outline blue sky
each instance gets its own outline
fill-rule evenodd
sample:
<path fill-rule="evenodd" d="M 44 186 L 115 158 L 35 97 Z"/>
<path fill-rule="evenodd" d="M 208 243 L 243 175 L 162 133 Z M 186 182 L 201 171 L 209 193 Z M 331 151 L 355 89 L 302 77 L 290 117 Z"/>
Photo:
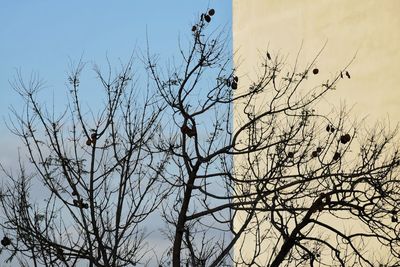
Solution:
<path fill-rule="evenodd" d="M 165 62 L 174 57 L 178 57 L 178 37 L 184 44 L 191 34 L 191 27 L 201 13 L 212 7 L 216 10 L 216 15 L 212 18 L 215 25 L 230 31 L 232 19 L 231 0 L 144 0 L 140 1 L 128 0 L 109 1 L 99 0 L 71 0 L 65 1 L 43 0 L 28 1 L 0 0 L 0 136 L 0 162 L 7 168 L 16 169 L 18 147 L 22 145 L 20 141 L 8 131 L 4 122 L 8 120 L 9 109 L 12 105 L 18 110 L 22 110 L 22 100 L 12 88 L 10 83 L 16 75 L 16 71 L 20 70 L 25 77 L 29 77 L 33 73 L 38 74 L 45 82 L 45 87 L 41 96 L 41 101 L 51 105 L 54 93 L 62 101 L 66 100 L 67 89 L 66 85 L 70 61 L 75 62 L 82 57 L 83 61 L 104 66 L 107 58 L 118 67 L 119 61 L 126 62 L 135 51 L 146 50 L 146 30 L 148 34 L 151 51 L 159 56 L 161 62 Z M 84 74 L 93 80 L 95 73 L 89 71 Z M 161 237 L 155 237 L 160 246 L 166 246 L 162 243 Z"/>
<path fill-rule="evenodd" d="M 66 92 L 67 71 L 70 61 L 78 61 L 82 55 L 84 61 L 94 62 L 104 66 L 107 56 L 112 63 L 127 60 L 135 50 L 145 49 L 146 43 L 146 28 L 148 33 L 151 51 L 159 55 L 162 62 L 178 55 L 178 38 L 185 42 L 190 33 L 191 26 L 200 13 L 211 7 L 217 11 L 213 19 L 214 24 L 231 30 L 231 0 L 148 0 L 144 1 L 122 0 L 115 1 L 93 0 L 80 1 L 76 0 L 62 1 L 46 0 L 28 1 L 0 0 L 0 112 L 0 133 L 2 137 L 0 141 L 0 162 L 14 162 L 18 144 L 6 128 L 4 122 L 8 115 L 10 106 L 21 107 L 21 99 L 12 89 L 9 83 L 15 76 L 16 70 L 20 69 L 23 74 L 28 77 L 33 72 L 38 74 L 45 82 L 47 95 L 41 100 L 51 102 L 53 93 L 63 96 Z"/>

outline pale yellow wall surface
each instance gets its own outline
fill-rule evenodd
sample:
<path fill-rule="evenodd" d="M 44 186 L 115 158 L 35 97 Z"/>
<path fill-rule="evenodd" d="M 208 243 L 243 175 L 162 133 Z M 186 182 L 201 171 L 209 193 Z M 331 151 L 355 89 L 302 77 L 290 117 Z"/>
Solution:
<path fill-rule="evenodd" d="M 240 77 L 239 90 L 247 90 L 246 84 L 251 80 L 255 80 L 261 61 L 261 57 L 267 49 L 273 56 L 280 54 L 285 58 L 289 66 L 293 65 L 298 51 L 302 47 L 299 59 L 299 65 L 304 67 L 311 62 L 320 49 L 326 44 L 322 54 L 315 65 L 320 69 L 320 74 L 314 77 L 310 84 L 321 84 L 327 79 L 336 76 L 354 58 L 349 68 L 351 79 L 344 79 L 340 81 L 336 91 L 332 91 L 322 102 L 328 110 L 335 108 L 337 112 L 344 102 L 348 108 L 353 108 L 349 118 L 357 120 L 367 116 L 366 124 L 372 124 L 376 121 L 389 118 L 391 125 L 399 123 L 400 108 L 400 0 L 383 0 L 379 1 L 355 0 L 233 0 L 233 45 L 235 53 L 235 65 L 238 69 L 237 75 Z M 338 222 L 341 226 L 345 222 Z M 252 244 L 247 243 L 250 249 Z M 235 116 L 240 117 L 237 112 Z"/>
<path fill-rule="evenodd" d="M 236 63 L 240 65 L 239 74 L 254 77 L 254 71 L 261 53 L 267 49 L 273 53 L 278 53 L 288 57 L 288 63 L 293 61 L 303 41 L 303 47 L 299 63 L 306 64 L 310 62 L 320 48 L 327 42 L 326 48 L 318 61 L 317 65 L 321 71 L 321 77 L 331 77 L 341 69 L 356 55 L 355 59 L 349 68 L 352 78 L 340 83 L 337 91 L 331 95 L 329 101 L 335 105 L 345 101 L 349 108 L 356 104 L 353 109 L 356 116 L 370 115 L 368 119 L 372 121 L 387 115 L 397 123 L 400 113 L 400 1 L 395 0 L 370 1 L 366 0 L 241 0 L 233 0 L 233 43 L 236 54 Z"/>

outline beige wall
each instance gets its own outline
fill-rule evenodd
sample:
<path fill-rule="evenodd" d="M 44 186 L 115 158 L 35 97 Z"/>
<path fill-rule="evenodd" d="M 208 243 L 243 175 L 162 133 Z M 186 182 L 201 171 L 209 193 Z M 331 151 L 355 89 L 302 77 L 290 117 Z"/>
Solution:
<path fill-rule="evenodd" d="M 353 114 L 359 116 L 369 115 L 369 121 L 388 116 L 397 123 L 400 113 L 400 0 L 383 0 L 379 1 L 359 0 L 233 0 L 233 42 L 236 53 L 236 64 L 240 63 L 239 74 L 252 76 L 261 51 L 266 50 L 288 56 L 288 63 L 293 61 L 303 41 L 303 47 L 300 59 L 300 64 L 305 64 L 310 62 L 320 48 L 327 42 L 326 47 L 317 64 L 321 71 L 321 76 L 333 76 L 335 72 L 343 68 L 356 55 L 355 59 L 349 68 L 352 78 L 340 83 L 337 91 L 330 97 L 329 102 L 335 105 L 344 101 L 350 108 L 356 103 Z"/>
<path fill-rule="evenodd" d="M 400 106 L 400 0 L 383 0 L 377 1 L 359 0 L 233 0 L 233 45 L 235 53 L 235 65 L 238 69 L 238 75 L 241 81 L 239 90 L 246 89 L 245 83 L 255 78 L 260 61 L 260 56 L 267 50 L 273 55 L 279 54 L 287 58 L 287 63 L 293 65 L 298 51 L 302 47 L 298 65 L 303 66 L 310 63 L 320 49 L 327 44 L 316 64 L 321 73 L 314 79 L 321 79 L 321 82 L 336 75 L 354 58 L 349 68 L 352 78 L 341 80 L 336 90 L 329 93 L 322 103 L 327 110 L 338 109 L 345 103 L 348 108 L 353 108 L 350 117 L 356 120 L 367 116 L 367 124 L 373 124 L 376 120 L 389 119 L 392 125 L 399 122 Z M 254 248 L 248 243 L 249 250 Z"/>

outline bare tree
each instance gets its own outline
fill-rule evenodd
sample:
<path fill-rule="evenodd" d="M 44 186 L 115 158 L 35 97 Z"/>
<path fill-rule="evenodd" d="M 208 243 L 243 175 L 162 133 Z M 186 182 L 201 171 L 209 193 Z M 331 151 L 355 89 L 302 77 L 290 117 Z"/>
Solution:
<path fill-rule="evenodd" d="M 300 69 L 297 58 L 292 68 L 279 57 L 266 52 L 258 79 L 248 85 L 242 85 L 235 69 L 231 68 L 232 60 L 223 31 L 210 28 L 215 11 L 209 8 L 192 27 L 190 46 L 181 46 L 182 63 L 162 68 L 150 52 L 142 58 L 156 91 L 149 88 L 142 104 L 135 102 L 135 91 L 128 85 L 131 80 L 131 61 L 113 79 L 96 71 L 106 96 L 105 106 L 90 121 L 82 109 L 78 92 L 82 63 L 70 74 L 72 100 L 67 113 L 57 118 L 41 107 L 34 96 L 41 84 L 36 80 L 27 85 L 20 79 L 13 85 L 28 102 L 22 116 L 15 112 L 14 132 L 21 137 L 29 152 L 29 158 L 35 169 L 34 176 L 29 176 L 21 165 L 19 177 L 5 171 L 11 182 L 2 192 L 1 199 L 5 215 L 3 246 L 12 253 L 48 266 L 71 266 L 85 259 L 90 266 L 116 266 L 133 265 L 146 262 L 146 239 L 142 231 L 142 221 L 158 207 L 166 223 L 164 232 L 171 242 L 170 248 L 159 261 L 159 266 L 303 266 L 400 265 L 398 209 L 400 202 L 398 170 L 400 160 L 395 130 L 385 130 L 384 125 L 363 131 L 364 124 L 349 123 L 349 114 L 344 110 L 337 114 L 318 113 L 318 101 L 327 94 L 333 93 L 341 80 L 351 78 L 348 67 L 341 69 L 324 83 L 309 87 L 321 74 L 317 66 L 320 51 L 309 65 Z M 30 179 L 40 179 L 50 192 L 45 205 L 31 204 L 28 193 Z M 369 244 L 385 252 L 382 258 L 367 249 Z"/>
<path fill-rule="evenodd" d="M 66 110 L 59 116 L 38 103 L 36 96 L 42 85 L 40 80 L 34 76 L 27 85 L 19 75 L 13 84 L 14 89 L 22 96 L 26 104 L 22 113 L 14 111 L 14 119 L 10 127 L 22 140 L 27 150 L 30 163 L 34 168 L 34 173 L 29 175 L 21 163 L 18 176 L 4 170 L 9 179 L 7 184 L 2 190 L 1 201 L 6 221 L 2 225 L 6 235 L 3 240 L 8 241 L 3 245 L 14 255 L 20 254 L 32 260 L 34 265 L 57 266 L 75 266 L 78 262 L 87 261 L 90 266 L 131 266 L 141 261 L 146 253 L 145 238 L 141 223 L 159 204 L 165 192 L 157 182 L 167 159 L 162 156 L 156 156 L 152 151 L 152 144 L 159 129 L 159 119 L 162 107 L 154 103 L 150 91 L 144 96 L 132 87 L 132 60 L 115 75 L 103 75 L 99 69 L 95 68 L 104 96 L 104 105 L 90 113 L 84 109 L 79 96 L 80 74 L 84 66 L 81 62 L 69 75 L 69 81 L 71 100 Z M 48 193 L 44 203 L 34 202 L 30 196 L 30 186 L 33 180 L 41 183 Z M 90 94 L 99 94 L 100 90 Z"/>
<path fill-rule="evenodd" d="M 169 106 L 175 123 L 172 128 L 180 129 L 161 149 L 172 154 L 175 169 L 179 169 L 174 182 L 176 200 L 165 203 L 165 217 L 173 229 L 172 266 L 179 266 L 183 263 L 195 266 L 220 266 L 224 261 L 241 266 L 279 266 L 284 263 L 296 265 L 313 265 L 319 262 L 332 267 L 332 261 L 343 266 L 357 262 L 363 265 L 375 266 L 376 260 L 371 253 L 367 254 L 364 248 L 367 242 L 377 242 L 386 248 L 389 264 L 398 264 L 398 232 L 397 213 L 399 201 L 398 174 L 399 159 L 395 133 L 380 128 L 364 133 L 347 122 L 349 115 L 344 111 L 331 118 L 317 112 L 318 100 L 334 90 L 340 80 L 351 78 L 347 66 L 324 83 L 308 88 L 304 84 L 321 74 L 316 66 L 319 52 L 311 63 L 301 70 L 298 66 L 299 57 L 291 69 L 278 57 L 266 52 L 258 79 L 245 87 L 240 86 L 240 77 L 227 67 L 231 59 L 227 56 L 223 38 L 219 34 L 207 31 L 214 11 L 209 10 L 192 29 L 192 45 L 188 51 L 182 51 L 182 65 L 174 66 L 164 78 L 160 73 L 156 63 L 149 59 L 148 66 L 161 95 Z M 351 224 L 358 223 L 359 229 L 341 228 L 330 222 L 339 224 L 345 220 Z"/>

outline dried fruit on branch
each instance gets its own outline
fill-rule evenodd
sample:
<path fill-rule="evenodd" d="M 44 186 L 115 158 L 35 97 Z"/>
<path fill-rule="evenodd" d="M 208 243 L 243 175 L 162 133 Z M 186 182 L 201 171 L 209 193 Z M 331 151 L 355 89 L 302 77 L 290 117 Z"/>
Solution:
<path fill-rule="evenodd" d="M 340 141 L 342 144 L 346 144 L 347 143 L 351 140 L 351 136 L 348 134 L 344 134 L 346 135 L 342 135 L 340 139 Z"/>
<path fill-rule="evenodd" d="M 181 132 L 191 138 L 192 137 L 196 135 L 196 129 L 194 125 L 192 128 L 191 128 L 186 125 L 183 125 L 181 128 Z"/>
<path fill-rule="evenodd" d="M 339 152 L 335 152 L 334 156 L 333 157 L 334 162 L 335 161 L 339 159 L 341 155 L 340 154 Z"/>
<path fill-rule="evenodd" d="M 6 247 L 7 246 L 11 245 L 11 239 L 6 236 L 5 235 L 1 241 L 1 244 Z"/>
<path fill-rule="evenodd" d="M 238 86 L 237 82 L 233 81 L 231 85 L 231 87 L 234 91 L 235 90 L 239 87 Z"/>

